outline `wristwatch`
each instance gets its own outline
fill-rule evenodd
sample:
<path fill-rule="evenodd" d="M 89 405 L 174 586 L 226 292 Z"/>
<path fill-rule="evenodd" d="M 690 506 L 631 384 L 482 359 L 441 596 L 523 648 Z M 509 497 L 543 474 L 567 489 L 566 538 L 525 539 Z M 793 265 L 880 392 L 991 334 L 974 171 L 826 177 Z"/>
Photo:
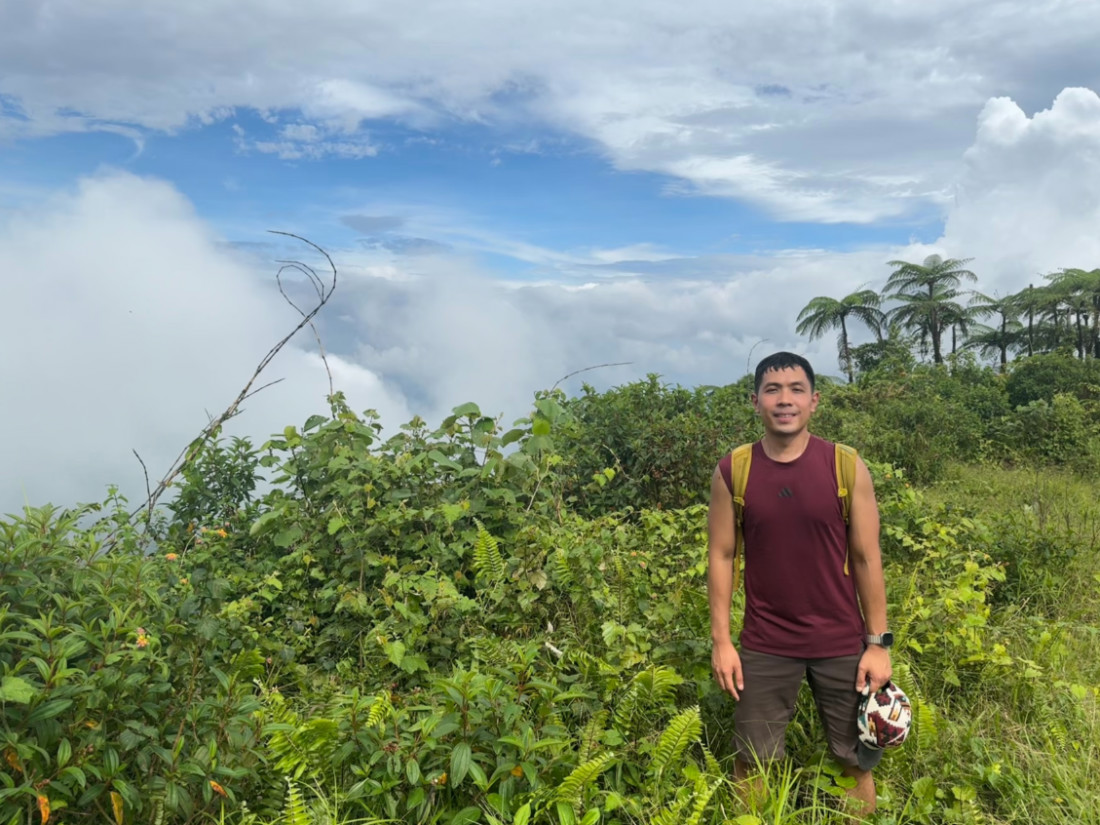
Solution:
<path fill-rule="evenodd" d="M 881 634 L 868 634 L 865 638 L 867 645 L 878 645 L 886 648 L 890 648 L 894 641 L 894 635 L 891 631 L 886 631 Z"/>

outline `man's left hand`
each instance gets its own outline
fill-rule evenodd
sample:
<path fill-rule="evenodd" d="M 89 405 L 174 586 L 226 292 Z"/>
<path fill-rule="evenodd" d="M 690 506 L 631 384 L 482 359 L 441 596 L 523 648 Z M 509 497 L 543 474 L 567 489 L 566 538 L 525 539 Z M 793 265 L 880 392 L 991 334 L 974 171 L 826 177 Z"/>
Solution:
<path fill-rule="evenodd" d="M 887 648 L 877 645 L 870 645 L 864 652 L 860 660 L 857 673 L 856 688 L 858 692 L 863 693 L 869 680 L 872 693 L 876 692 L 889 681 L 892 674 L 892 669 L 889 651 Z"/>

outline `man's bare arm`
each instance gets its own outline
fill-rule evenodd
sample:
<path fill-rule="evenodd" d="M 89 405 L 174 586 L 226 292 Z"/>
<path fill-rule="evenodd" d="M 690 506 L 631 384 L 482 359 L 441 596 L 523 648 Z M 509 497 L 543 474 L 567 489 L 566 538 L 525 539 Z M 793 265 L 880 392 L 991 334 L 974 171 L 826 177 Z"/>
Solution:
<path fill-rule="evenodd" d="M 708 594 L 713 651 L 712 656 L 712 669 L 721 688 L 737 699 L 743 686 L 740 658 L 732 642 L 730 630 L 730 616 L 735 542 L 733 501 L 720 471 L 716 468 L 712 477 L 710 503 L 708 514 Z"/>
<path fill-rule="evenodd" d="M 867 631 L 871 634 L 881 634 L 887 630 L 887 602 L 880 546 L 880 519 L 871 476 L 862 459 L 857 461 L 856 478 L 852 498 L 849 523 L 849 551 L 851 567 Z M 892 671 L 888 649 L 877 646 L 870 646 L 861 661 L 857 681 L 857 689 L 863 689 L 865 676 L 870 678 L 872 690 L 876 690 L 889 679 Z"/>

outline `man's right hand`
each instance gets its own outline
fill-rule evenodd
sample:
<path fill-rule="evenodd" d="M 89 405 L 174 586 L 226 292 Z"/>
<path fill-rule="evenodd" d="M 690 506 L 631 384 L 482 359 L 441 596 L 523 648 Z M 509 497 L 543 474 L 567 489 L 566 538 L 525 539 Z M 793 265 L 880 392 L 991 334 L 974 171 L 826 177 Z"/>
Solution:
<path fill-rule="evenodd" d="M 712 671 L 722 690 L 729 693 L 735 700 L 739 700 L 739 691 L 744 690 L 744 683 L 740 656 L 731 641 L 715 643 L 712 654 Z"/>

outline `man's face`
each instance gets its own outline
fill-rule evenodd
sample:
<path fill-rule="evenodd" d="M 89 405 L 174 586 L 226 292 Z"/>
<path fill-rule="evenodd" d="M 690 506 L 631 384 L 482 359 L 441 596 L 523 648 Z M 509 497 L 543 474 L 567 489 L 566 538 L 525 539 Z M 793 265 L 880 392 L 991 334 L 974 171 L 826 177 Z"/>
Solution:
<path fill-rule="evenodd" d="M 766 430 L 777 435 L 795 435 L 805 429 L 819 401 L 819 394 L 811 389 L 810 381 L 802 367 L 769 370 L 764 374 L 758 394 L 752 395 L 752 402 L 757 413 L 761 416 Z"/>

